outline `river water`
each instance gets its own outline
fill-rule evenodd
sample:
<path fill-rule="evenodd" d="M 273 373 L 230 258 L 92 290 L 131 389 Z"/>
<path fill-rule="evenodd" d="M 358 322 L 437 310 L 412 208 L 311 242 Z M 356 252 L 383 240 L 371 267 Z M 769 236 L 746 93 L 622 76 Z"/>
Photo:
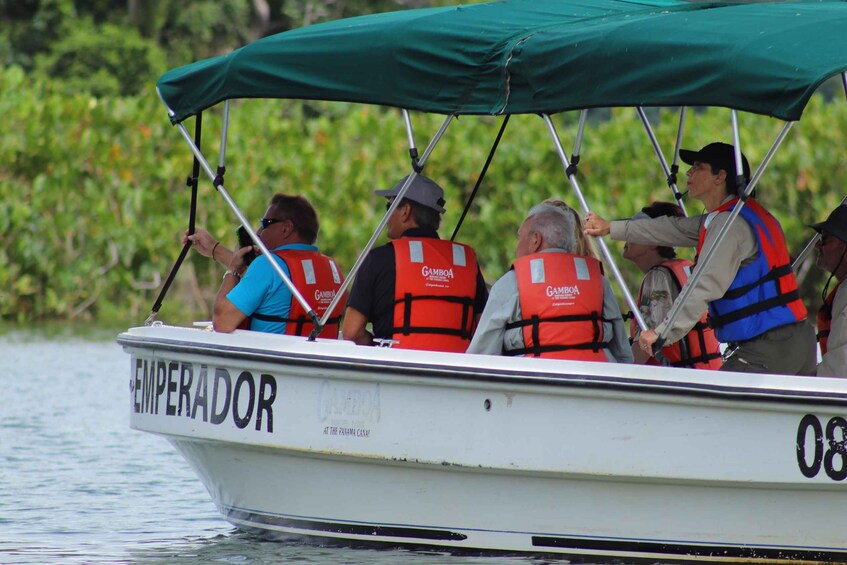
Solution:
<path fill-rule="evenodd" d="M 223 563 L 246 564 L 271 563 L 353 564 L 442 563 L 449 565 L 482 564 L 490 565 L 567 563 L 562 561 L 515 557 L 452 555 L 438 552 L 334 547 L 266 541 L 238 531 L 220 517 L 200 481 L 165 439 L 129 429 L 129 357 L 114 341 L 117 331 L 99 331 L 80 337 L 80 328 L 0 332 L 0 563 Z"/>

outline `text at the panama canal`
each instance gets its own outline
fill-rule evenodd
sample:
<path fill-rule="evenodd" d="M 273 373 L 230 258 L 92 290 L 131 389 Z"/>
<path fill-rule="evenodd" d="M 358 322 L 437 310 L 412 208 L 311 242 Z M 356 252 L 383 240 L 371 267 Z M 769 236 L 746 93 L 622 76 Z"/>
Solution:
<path fill-rule="evenodd" d="M 273 406 L 277 393 L 276 379 L 270 374 L 261 374 L 257 380 L 251 372 L 243 371 L 234 379 L 226 369 L 183 363 L 136 359 L 134 376 L 129 380 L 132 397 L 132 408 L 135 413 L 158 414 L 188 418 L 219 425 L 231 419 L 237 428 L 244 429 L 253 424 L 256 431 L 273 432 Z"/>

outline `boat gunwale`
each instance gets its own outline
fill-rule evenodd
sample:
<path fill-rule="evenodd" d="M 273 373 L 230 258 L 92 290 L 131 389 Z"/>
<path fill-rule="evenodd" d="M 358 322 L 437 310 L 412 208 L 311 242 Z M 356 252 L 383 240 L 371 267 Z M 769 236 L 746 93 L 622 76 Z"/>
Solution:
<path fill-rule="evenodd" d="M 656 381 L 627 376 L 580 374 L 561 374 L 553 377 L 550 373 L 531 370 L 476 368 L 436 363 L 407 362 L 385 359 L 347 358 L 332 354 L 317 355 L 298 352 L 253 348 L 169 338 L 141 336 L 122 333 L 117 338 L 118 344 L 125 348 L 144 348 L 192 354 L 211 355 L 227 359 L 250 360 L 266 363 L 277 363 L 284 361 L 289 365 L 314 368 L 343 366 L 345 370 L 358 373 L 372 372 L 375 368 L 402 369 L 409 376 L 451 380 L 561 388 L 577 388 L 599 390 L 618 390 L 633 394 L 639 393 L 698 397 L 742 402 L 747 401 L 838 406 L 847 408 L 847 395 L 824 391 L 751 387 L 668 380 Z"/>

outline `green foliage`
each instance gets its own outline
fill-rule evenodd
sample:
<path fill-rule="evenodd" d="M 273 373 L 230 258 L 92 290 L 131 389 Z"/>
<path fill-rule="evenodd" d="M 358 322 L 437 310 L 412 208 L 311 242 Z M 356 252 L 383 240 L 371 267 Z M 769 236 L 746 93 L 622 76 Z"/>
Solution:
<path fill-rule="evenodd" d="M 175 67 L 195 60 L 223 54 L 261 37 L 294 28 L 330 20 L 379 12 L 446 4 L 448 0 L 221 0 L 0 0 L 0 67 L 15 65 L 65 83 L 68 91 L 88 92 L 96 96 L 140 94 L 143 85 L 155 80 L 166 67 Z"/>
<path fill-rule="evenodd" d="M 61 81 L 67 91 L 88 92 L 95 96 L 124 96 L 138 94 L 146 84 L 155 80 L 166 68 L 165 57 L 160 48 L 152 41 L 142 38 L 135 29 L 108 24 L 97 25 L 88 20 L 81 20 L 64 38 L 54 44 L 49 54 L 37 57 L 36 68 L 44 75 Z"/>
<path fill-rule="evenodd" d="M 61 319 L 132 323 L 144 321 L 178 253 L 187 223 L 190 192 L 185 181 L 192 168 L 192 156 L 155 96 L 94 98 L 83 94 L 68 95 L 53 83 L 34 79 L 17 67 L 0 72 L 0 109 L 5 127 L 0 139 L 0 319 L 20 321 Z M 274 192 L 301 193 L 311 199 L 322 216 L 319 244 L 348 270 L 384 213 L 384 202 L 371 191 L 390 186 L 410 170 L 403 120 L 398 110 L 330 103 L 251 100 L 232 103 L 225 187 L 255 225 Z M 527 209 L 553 195 L 579 208 L 543 121 L 536 116 L 513 116 L 458 238 L 476 248 L 489 283 L 505 272 L 514 256 L 515 232 Z M 813 232 L 805 225 L 823 219 L 841 200 L 847 180 L 847 166 L 841 156 L 847 124 L 847 104 L 815 97 L 760 181 L 760 200 L 781 220 L 792 251 L 799 252 Z M 634 110 L 617 108 L 604 119 L 588 118 L 577 179 L 592 209 L 608 218 L 629 217 L 649 201 L 671 199 L 663 173 Z M 503 119 L 499 117 L 464 117 L 452 123 L 426 165 L 426 173 L 447 189 L 447 208 L 441 234 L 450 237 Z M 222 268 L 191 251 L 164 303 L 161 316 L 171 322 L 208 317 Z M 237 221 L 205 176 L 200 184 L 197 223 L 233 248 Z M 696 148 L 714 140 L 732 141 L 728 110 L 689 111 L 684 146 Z M 763 117 L 740 115 L 743 147 L 754 166 L 764 157 L 782 124 Z M 220 109 L 204 113 L 203 150 L 215 168 L 219 151 Z M 666 154 L 673 146 L 678 123 L 676 111 L 655 113 L 652 123 Z M 411 115 L 420 152 L 443 121 L 442 116 Z M 808 306 L 817 308 L 823 276 L 808 262 L 801 271 Z M 574 113 L 553 117 L 567 155 L 572 151 L 578 116 Z M 641 275 L 624 261 L 618 261 L 634 291 Z M 685 201 L 690 215 L 703 211 L 696 201 Z M 619 254 L 623 245 L 609 241 L 613 253 Z M 193 133 L 193 119 L 185 125 Z"/>

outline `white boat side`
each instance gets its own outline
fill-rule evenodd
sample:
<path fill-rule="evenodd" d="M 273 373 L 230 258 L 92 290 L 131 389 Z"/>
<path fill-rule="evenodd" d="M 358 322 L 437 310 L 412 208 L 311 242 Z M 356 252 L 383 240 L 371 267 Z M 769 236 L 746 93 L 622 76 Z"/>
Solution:
<path fill-rule="evenodd" d="M 122 332 L 117 341 L 131 354 L 130 405 L 132 428 L 166 436 L 198 473 L 223 515 L 237 526 L 280 535 L 301 535 L 350 541 L 431 546 L 461 550 L 568 554 L 572 556 L 746 562 L 847 561 L 847 539 L 840 520 L 847 500 L 847 380 L 719 372 L 615 364 L 485 356 L 361 347 L 345 341 L 317 340 L 240 331 L 229 334 L 155 324 Z"/>

